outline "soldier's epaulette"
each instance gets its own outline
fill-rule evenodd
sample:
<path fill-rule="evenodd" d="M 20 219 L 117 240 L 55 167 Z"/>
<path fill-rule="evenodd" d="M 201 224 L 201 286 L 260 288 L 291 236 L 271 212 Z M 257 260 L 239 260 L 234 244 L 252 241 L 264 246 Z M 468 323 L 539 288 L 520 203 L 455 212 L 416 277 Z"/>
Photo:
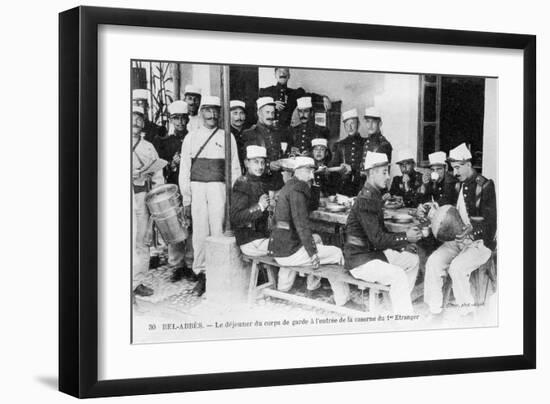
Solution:
<path fill-rule="evenodd" d="M 485 177 L 480 174 L 478 174 L 475 181 L 477 181 L 475 182 L 481 186 L 484 186 L 489 180 Z"/>
<path fill-rule="evenodd" d="M 234 189 L 238 190 L 242 190 L 244 188 L 248 185 L 248 179 L 245 175 L 238 177 L 234 184 Z"/>

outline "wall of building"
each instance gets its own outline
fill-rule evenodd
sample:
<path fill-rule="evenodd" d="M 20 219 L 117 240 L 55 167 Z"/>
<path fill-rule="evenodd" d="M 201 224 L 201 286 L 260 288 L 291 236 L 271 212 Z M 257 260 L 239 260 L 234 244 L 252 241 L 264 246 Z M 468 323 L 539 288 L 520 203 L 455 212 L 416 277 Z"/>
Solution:
<path fill-rule="evenodd" d="M 394 149 L 394 157 L 398 149 L 407 148 L 413 150 L 417 148 L 419 75 L 378 73 L 292 69 L 289 86 L 293 88 L 302 87 L 307 91 L 325 95 L 335 101 L 342 101 L 342 112 L 356 107 L 361 115 L 367 107 L 375 107 L 381 111 L 383 123 L 382 132 L 390 141 Z M 259 82 L 260 88 L 275 84 L 274 68 L 259 68 Z M 341 137 L 346 135 L 341 125 Z M 392 174 L 396 174 L 396 167 L 392 167 Z"/>
<path fill-rule="evenodd" d="M 498 89 L 498 79 L 485 79 L 485 91 L 484 126 L 483 130 L 484 134 L 483 143 L 483 175 L 491 179 L 494 179 L 497 187 L 498 187 L 499 182 L 497 178 L 498 174 L 498 163 L 497 159 L 498 155 L 498 105 L 497 101 Z"/>

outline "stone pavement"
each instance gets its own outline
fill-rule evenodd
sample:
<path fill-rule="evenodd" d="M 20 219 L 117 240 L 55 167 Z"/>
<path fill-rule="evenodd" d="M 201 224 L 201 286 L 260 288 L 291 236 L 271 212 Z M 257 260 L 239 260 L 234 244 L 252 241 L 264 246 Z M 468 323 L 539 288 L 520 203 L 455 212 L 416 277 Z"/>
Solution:
<path fill-rule="evenodd" d="M 165 265 L 138 275 L 140 282 L 154 290 L 154 294 L 147 297 L 136 296 L 134 307 L 134 315 L 141 316 L 180 319 L 196 318 L 208 311 L 207 293 L 200 297 L 194 296 L 191 292 L 195 283 L 187 279 L 182 279 L 176 282 L 171 282 L 170 278 L 173 271 L 169 266 Z M 324 316 L 330 316 L 334 313 L 304 305 L 268 297 L 262 297 L 257 300 L 255 305 L 251 307 L 240 307 L 239 310 L 246 310 L 278 313 L 292 310 L 293 315 L 301 315 L 306 316 L 314 314 Z M 451 328 L 467 326 L 469 320 L 465 321 L 458 313 L 458 308 L 453 306 L 451 301 L 443 316 L 437 320 L 437 328 L 447 327 Z M 484 317 L 488 321 L 494 318 L 492 314 L 496 312 L 497 294 L 488 297 L 486 305 L 478 308 L 478 313 L 476 325 L 485 325 Z M 364 293 L 353 287 L 351 291 L 351 299 L 356 308 L 359 307 L 363 308 L 368 301 L 368 292 Z M 413 305 L 416 313 L 425 321 L 430 321 L 427 305 L 420 301 L 416 301 Z M 332 302 L 332 293 L 328 284 L 323 283 L 322 287 L 315 298 L 325 302 Z M 295 284 L 291 292 L 300 296 L 306 296 L 305 283 L 305 278 L 297 277 Z M 382 301 L 380 305 L 382 313 L 389 313 L 391 308 L 390 302 Z"/>

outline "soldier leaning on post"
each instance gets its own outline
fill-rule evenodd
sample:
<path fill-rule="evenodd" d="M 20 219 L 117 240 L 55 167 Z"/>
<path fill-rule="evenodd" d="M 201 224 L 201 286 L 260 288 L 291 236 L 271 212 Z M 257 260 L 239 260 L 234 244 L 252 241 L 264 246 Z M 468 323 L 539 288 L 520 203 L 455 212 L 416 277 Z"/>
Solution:
<path fill-rule="evenodd" d="M 261 176 L 265 168 L 266 148 L 259 146 L 251 145 L 246 148 L 246 158 L 244 162 L 248 172 L 236 180 L 232 191 L 230 217 L 237 243 L 243 254 L 250 256 L 264 256 L 268 254 L 269 233 L 268 222 L 270 201 L 267 188 L 261 180 Z"/>
<path fill-rule="evenodd" d="M 371 152 L 367 152 L 364 165 L 366 173 L 366 181 L 353 206 L 347 219 L 344 249 L 345 264 L 353 277 L 370 282 L 377 282 L 390 286 L 390 296 L 394 313 L 412 313 L 413 309 L 410 294 L 415 284 L 419 268 L 419 260 L 414 243 L 421 239 L 421 231 L 414 227 L 400 233 L 390 233 L 384 225 L 382 192 L 389 178 L 388 170 L 389 162 L 386 154 Z"/>
<path fill-rule="evenodd" d="M 144 135 L 142 131 L 144 127 L 144 111 L 143 107 L 133 105 L 132 113 L 132 185 L 134 202 L 133 207 L 133 220 L 136 222 L 133 228 L 135 232 L 134 246 L 133 273 L 133 290 L 135 295 L 142 296 L 149 296 L 155 293 L 153 289 L 141 283 L 138 275 L 148 271 L 150 262 L 150 249 L 146 239 L 146 234 L 148 230 L 150 214 L 145 202 L 145 197 L 148 191 L 155 187 L 164 184 L 164 179 L 162 173 L 162 168 L 166 162 L 160 159 L 152 144 L 144 139 Z M 163 164 L 156 165 L 157 169 L 152 172 L 149 170 L 154 164 L 159 162 Z"/>
<path fill-rule="evenodd" d="M 439 151 L 429 154 L 429 159 L 430 171 L 425 173 L 422 178 L 422 185 L 419 190 L 420 199 L 418 208 L 421 215 L 425 215 L 425 209 L 422 204 L 428 202 L 435 202 L 440 206 L 448 204 L 455 204 L 457 196 L 456 187 L 457 180 L 447 169 L 446 152 Z"/>
<path fill-rule="evenodd" d="M 270 253 L 281 267 L 278 276 L 278 289 L 282 291 L 289 291 L 293 285 L 297 272 L 283 268 L 286 266 L 312 266 L 316 269 L 323 264 L 343 264 L 342 252 L 338 247 L 323 245 L 319 236 L 312 234 L 308 217 L 311 211 L 317 209 L 319 202 L 319 188 L 311 185 L 315 165 L 312 158 L 299 156 L 295 160 L 294 175 L 284 186 L 279 194 L 274 213 L 274 227 L 270 238 L 269 247 Z M 349 299 L 349 287 L 346 283 L 330 280 L 336 305 L 344 305 Z M 307 289 L 310 293 L 321 286 L 321 279 L 313 275 L 307 275 Z"/>
<path fill-rule="evenodd" d="M 494 248 L 494 240 L 497 225 L 496 202 L 496 196 L 494 182 L 477 173 L 471 162 L 472 156 L 466 145 L 463 143 L 450 151 L 448 160 L 452 166 L 454 175 L 459 181 L 456 185 L 458 196 L 456 206 L 462 220 L 466 227 L 462 233 L 457 236 L 455 240 L 445 242 L 427 259 L 424 287 L 424 299 L 433 315 L 442 314 L 443 293 L 442 289 L 444 279 L 447 274 L 451 277 L 453 293 L 462 315 L 471 315 L 475 310 L 474 299 L 471 293 L 469 279 L 471 273 L 487 261 L 491 256 L 491 248 Z"/>
<path fill-rule="evenodd" d="M 189 133 L 182 144 L 179 184 L 185 217 L 192 217 L 193 231 L 192 239 L 194 252 L 193 270 L 199 279 L 193 293 L 200 296 L 204 293 L 206 284 L 205 266 L 206 260 L 205 241 L 208 236 L 221 236 L 223 232 L 226 196 L 225 187 L 225 146 L 225 130 L 217 128 L 220 110 L 220 98 L 213 96 L 204 96 L 200 111 L 200 115 L 203 121 L 202 125 L 199 129 Z M 231 178 L 233 183 L 241 174 L 235 139 L 231 135 Z"/>
<path fill-rule="evenodd" d="M 147 89 L 134 89 L 132 92 L 132 97 L 133 105 L 141 107 L 144 111 L 143 115 L 144 119 L 144 125 L 142 131 L 144 135 L 144 139 L 148 142 L 152 143 L 153 139 L 158 135 L 163 135 L 162 132 L 166 132 L 166 128 L 157 125 L 149 120 L 149 105 L 150 91 Z"/>
<path fill-rule="evenodd" d="M 291 152 L 295 154 L 302 154 L 310 152 L 312 146 L 311 141 L 315 138 L 321 138 L 328 139 L 329 135 L 327 128 L 315 124 L 314 119 L 312 119 L 312 106 L 311 97 L 302 97 L 297 100 L 297 113 L 301 123 L 291 128 L 292 141 L 291 148 Z"/>
<path fill-rule="evenodd" d="M 407 149 L 399 151 L 396 163 L 398 165 L 402 175 L 393 178 L 390 188 L 390 194 L 393 196 L 399 196 L 403 198 L 404 206 L 409 207 L 417 207 L 420 199 L 419 190 L 422 184 L 422 173 L 415 170 L 415 160 L 411 151 Z"/>
<path fill-rule="evenodd" d="M 342 113 L 342 119 L 347 137 L 337 143 L 329 167 L 341 167 L 339 186 L 338 192 L 344 195 L 352 197 L 356 196 L 360 190 L 364 181 L 361 176 L 361 167 L 364 139 L 359 132 L 359 119 L 357 109 L 353 109 Z"/>
<path fill-rule="evenodd" d="M 246 145 L 255 145 L 265 147 L 267 152 L 266 167 L 262 179 L 267 186 L 269 190 L 278 191 L 283 187 L 284 183 L 281 171 L 282 168 L 278 161 L 282 156 L 282 143 L 290 144 L 290 135 L 288 129 L 282 128 L 278 128 L 274 126 L 275 114 L 275 101 L 270 97 L 262 97 L 257 100 L 258 122 L 243 133 Z"/>
<path fill-rule="evenodd" d="M 309 94 L 302 88 L 293 89 L 288 87 L 288 82 L 291 76 L 289 67 L 276 67 L 274 71 L 277 82 L 276 85 L 259 89 L 259 97 L 271 97 L 275 103 L 275 126 L 288 129 L 290 126 L 293 112 L 297 105 L 297 99 L 308 95 L 312 98 L 314 102 L 322 102 L 326 110 L 331 109 L 331 102 L 328 97 L 312 93 Z"/>
<path fill-rule="evenodd" d="M 231 132 L 236 142 L 238 149 L 239 160 L 241 167 L 243 176 L 246 174 L 245 162 L 246 156 L 246 148 L 244 136 L 244 127 L 246 120 L 246 112 L 245 108 L 246 106 L 244 102 L 239 100 L 230 100 L 230 118 Z"/>

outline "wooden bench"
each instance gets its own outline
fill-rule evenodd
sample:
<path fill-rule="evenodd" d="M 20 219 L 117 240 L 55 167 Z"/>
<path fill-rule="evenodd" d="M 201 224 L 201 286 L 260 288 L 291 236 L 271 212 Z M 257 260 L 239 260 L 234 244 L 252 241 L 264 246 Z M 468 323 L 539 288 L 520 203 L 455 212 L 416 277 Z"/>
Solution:
<path fill-rule="evenodd" d="M 343 314 L 351 315 L 364 314 L 364 312 L 336 305 L 305 297 L 295 295 L 287 292 L 283 292 L 276 289 L 277 282 L 274 267 L 283 268 L 294 271 L 301 276 L 312 275 L 331 280 L 344 282 L 350 285 L 355 285 L 360 291 L 369 290 L 369 302 L 367 311 L 373 313 L 377 311 L 377 298 L 379 294 L 385 293 L 389 292 L 389 286 L 365 281 L 357 279 L 350 275 L 344 267 L 337 264 L 321 265 L 319 269 L 315 269 L 311 266 L 289 267 L 283 267 L 276 262 L 272 257 L 268 256 L 255 257 L 242 255 L 243 260 L 251 263 L 251 274 L 248 295 L 248 301 L 250 305 L 260 296 L 269 296 L 297 303 L 311 306 Z M 264 267 L 267 273 L 267 282 L 257 286 L 260 265 Z"/>

